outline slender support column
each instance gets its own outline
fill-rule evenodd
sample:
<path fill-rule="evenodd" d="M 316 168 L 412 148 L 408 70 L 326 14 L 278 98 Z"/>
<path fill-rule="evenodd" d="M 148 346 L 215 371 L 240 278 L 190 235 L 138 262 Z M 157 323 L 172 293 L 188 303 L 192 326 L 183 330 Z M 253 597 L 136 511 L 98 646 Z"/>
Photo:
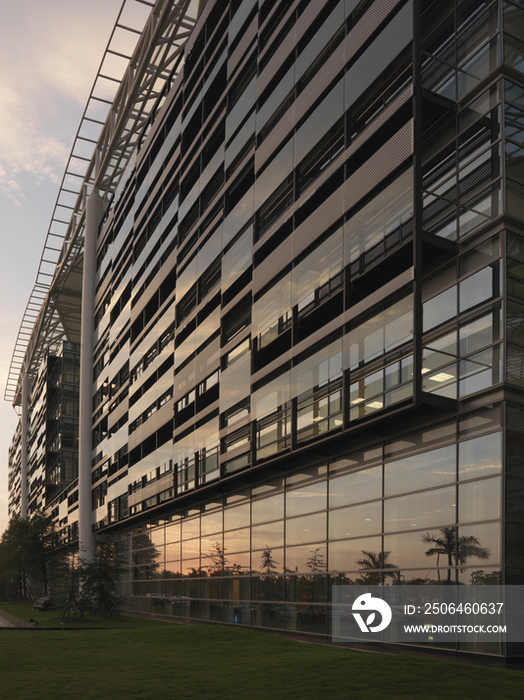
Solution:
<path fill-rule="evenodd" d="M 20 515 L 22 519 L 27 519 L 28 503 L 28 470 L 29 452 L 28 448 L 29 434 L 29 404 L 31 381 L 24 369 L 24 374 L 22 386 L 22 402 L 21 425 L 21 492 Z"/>
<path fill-rule="evenodd" d="M 80 559 L 92 559 L 95 543 L 92 527 L 91 463 L 92 457 L 92 408 L 93 362 L 94 307 L 96 262 L 96 247 L 99 225 L 103 215 L 103 205 L 101 197 L 97 192 L 92 192 L 87 200 L 84 248 L 81 324 L 81 338 L 79 408 L 79 537 Z"/>
<path fill-rule="evenodd" d="M 414 180 L 413 185 L 413 256 L 414 274 L 413 291 L 414 303 L 413 369 L 413 385 L 415 402 L 418 406 L 422 405 L 422 344 L 423 324 L 422 301 L 423 233 L 422 133 L 422 76 L 421 53 L 421 0 L 413 0 L 413 43 L 412 47 L 413 67 L 413 144 L 414 148 L 413 161 Z"/>

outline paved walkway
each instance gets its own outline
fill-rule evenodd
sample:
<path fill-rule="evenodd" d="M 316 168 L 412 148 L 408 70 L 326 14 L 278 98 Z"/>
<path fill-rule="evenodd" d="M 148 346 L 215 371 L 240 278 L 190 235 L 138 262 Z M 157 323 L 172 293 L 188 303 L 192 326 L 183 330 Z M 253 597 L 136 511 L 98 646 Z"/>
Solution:
<path fill-rule="evenodd" d="M 31 628 L 34 626 L 32 624 L 21 620 L 10 614 L 1 610 L 0 611 L 0 628 Z"/>

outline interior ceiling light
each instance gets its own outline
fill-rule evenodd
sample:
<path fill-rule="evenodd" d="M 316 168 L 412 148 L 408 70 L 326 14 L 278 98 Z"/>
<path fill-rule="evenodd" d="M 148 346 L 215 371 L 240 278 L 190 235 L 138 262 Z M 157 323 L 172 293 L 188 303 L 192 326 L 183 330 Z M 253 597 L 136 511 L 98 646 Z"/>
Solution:
<path fill-rule="evenodd" d="M 441 383 L 449 380 L 454 378 L 454 376 L 450 374 L 443 372 L 441 372 L 437 374 L 430 377 L 428 378 L 432 381 L 440 382 Z"/>
<path fill-rule="evenodd" d="M 368 403 L 367 406 L 371 408 L 381 408 L 383 407 L 383 403 L 381 401 L 375 400 L 375 401 Z"/>

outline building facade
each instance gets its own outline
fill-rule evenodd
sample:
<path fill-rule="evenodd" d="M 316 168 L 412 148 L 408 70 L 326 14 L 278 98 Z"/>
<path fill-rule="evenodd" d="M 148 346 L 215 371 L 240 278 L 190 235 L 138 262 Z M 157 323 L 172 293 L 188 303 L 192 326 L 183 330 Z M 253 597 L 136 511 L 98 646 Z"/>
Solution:
<path fill-rule="evenodd" d="M 58 526 L 67 525 L 67 517 L 64 523 L 65 505 L 59 518 L 59 503 L 65 500 L 67 506 L 68 488 L 72 485 L 73 492 L 78 478 L 78 405 L 80 353 L 78 345 L 64 341 L 56 353 L 49 352 L 40 366 L 40 370 L 32 386 L 29 402 L 31 409 L 28 425 L 28 468 L 26 473 L 27 513 L 32 514 L 38 511 L 45 512 L 52 516 Z M 22 429 L 19 423 L 9 451 L 9 515 L 21 514 L 22 492 Z M 75 528 L 74 539 L 79 536 Z"/>
<path fill-rule="evenodd" d="M 134 611 L 329 635 L 332 583 L 524 583 L 524 197 L 524 9 L 511 1 L 347 0 L 207 0 L 184 47 L 184 64 L 140 140 L 135 166 L 120 195 L 106 205 L 96 244 L 89 481 L 91 508 L 81 511 L 74 473 L 50 466 L 45 488 L 51 487 L 63 542 L 75 542 L 82 517 L 94 533 L 110 533 L 128 552 L 129 576 L 123 588 Z M 20 459 L 19 438 L 11 453 L 10 490 L 15 501 Z M 477 643 L 458 650 L 511 655 L 504 645 Z M 43 391 L 33 384 L 32 408 L 34 416 Z M 27 502 L 48 505 L 30 491 Z"/>

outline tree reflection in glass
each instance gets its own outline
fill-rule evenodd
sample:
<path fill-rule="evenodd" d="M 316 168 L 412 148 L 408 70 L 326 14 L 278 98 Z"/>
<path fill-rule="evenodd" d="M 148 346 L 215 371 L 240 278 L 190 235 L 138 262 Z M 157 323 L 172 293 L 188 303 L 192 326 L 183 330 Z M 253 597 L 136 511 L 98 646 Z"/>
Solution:
<path fill-rule="evenodd" d="M 483 570 L 479 570 L 471 572 L 470 577 L 470 581 L 471 585 L 500 585 L 501 581 L 501 571 L 486 572 Z"/>
<path fill-rule="evenodd" d="M 455 527 L 444 527 L 439 529 L 440 535 L 435 535 L 428 532 L 421 537 L 424 543 L 433 545 L 425 553 L 428 558 L 437 555 L 437 569 L 439 566 L 439 560 L 441 555 L 447 557 L 448 563 L 447 578 L 446 583 L 451 584 L 451 573 L 454 560 L 456 566 L 462 567 L 466 564 L 469 557 L 474 556 L 480 559 L 488 559 L 490 556 L 490 549 L 482 547 L 480 541 L 473 535 L 457 537 L 457 532 Z M 438 568 L 438 582 L 441 583 L 440 572 Z"/>
<path fill-rule="evenodd" d="M 306 564 L 309 570 L 314 573 L 322 572 L 326 570 L 326 563 L 323 555 L 321 551 L 324 547 L 318 547 L 314 550 L 311 550 L 311 554 L 312 556 L 308 558 Z"/>
<path fill-rule="evenodd" d="M 362 550 L 363 558 L 357 560 L 357 564 L 365 571 L 356 582 L 363 585 L 379 585 L 383 584 L 386 577 L 395 578 L 399 575 L 398 566 L 387 562 L 390 552 L 383 551 L 378 553 Z M 388 572 L 387 569 L 395 569 L 395 571 Z"/>
<path fill-rule="evenodd" d="M 261 600 L 279 600 L 283 597 L 280 591 L 283 581 L 277 576 L 278 566 L 278 562 L 272 558 L 272 550 L 267 544 L 261 555 L 261 571 L 262 575 L 259 580 L 259 595 Z"/>
<path fill-rule="evenodd" d="M 132 559 L 133 565 L 139 567 L 140 577 L 147 580 L 149 579 L 158 578 L 159 574 L 160 564 L 164 565 L 164 547 L 156 548 L 149 534 L 146 532 L 137 534 L 133 538 L 133 552 Z"/>
<path fill-rule="evenodd" d="M 262 559 L 261 567 L 262 573 L 266 575 L 274 575 L 278 568 L 278 563 L 272 557 L 272 550 L 267 544 L 261 555 L 261 561 Z"/>
<path fill-rule="evenodd" d="M 243 569 L 239 564 L 229 562 L 229 561 L 225 556 L 225 548 L 223 548 L 218 541 L 213 544 L 209 553 L 203 557 L 209 560 L 211 563 L 206 566 L 202 566 L 202 569 L 207 569 L 209 576 L 219 576 L 225 573 L 242 573 Z"/>

